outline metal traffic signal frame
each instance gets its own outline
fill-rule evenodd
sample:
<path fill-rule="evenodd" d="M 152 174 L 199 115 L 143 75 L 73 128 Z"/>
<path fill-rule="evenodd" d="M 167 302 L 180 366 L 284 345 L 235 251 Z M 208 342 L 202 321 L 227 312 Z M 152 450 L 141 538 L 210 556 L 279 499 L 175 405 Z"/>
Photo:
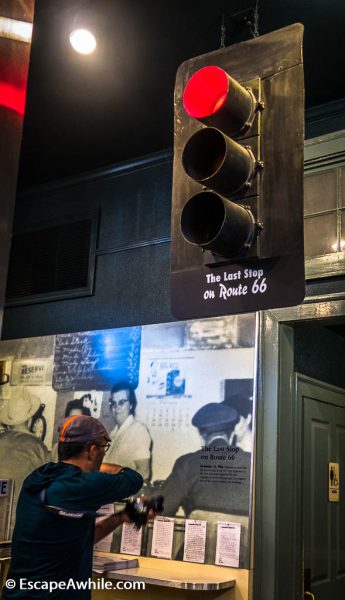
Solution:
<path fill-rule="evenodd" d="M 174 157 L 172 217 L 171 282 L 172 313 L 179 318 L 205 317 L 293 305 L 303 301 L 305 286 L 303 238 L 303 160 L 304 138 L 304 88 L 302 50 L 303 25 L 296 24 L 278 31 L 186 61 L 178 69 L 175 88 Z"/>

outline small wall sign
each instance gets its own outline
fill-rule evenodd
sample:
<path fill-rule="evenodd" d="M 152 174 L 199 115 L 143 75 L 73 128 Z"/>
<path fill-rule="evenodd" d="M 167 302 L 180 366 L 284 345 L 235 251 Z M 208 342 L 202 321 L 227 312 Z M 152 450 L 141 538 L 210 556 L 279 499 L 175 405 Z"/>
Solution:
<path fill-rule="evenodd" d="M 9 480 L 0 480 L 0 496 L 6 496 L 8 495 L 9 487 Z"/>
<path fill-rule="evenodd" d="M 328 498 L 329 502 L 339 502 L 340 498 L 339 472 L 339 463 L 330 462 L 328 465 Z"/>

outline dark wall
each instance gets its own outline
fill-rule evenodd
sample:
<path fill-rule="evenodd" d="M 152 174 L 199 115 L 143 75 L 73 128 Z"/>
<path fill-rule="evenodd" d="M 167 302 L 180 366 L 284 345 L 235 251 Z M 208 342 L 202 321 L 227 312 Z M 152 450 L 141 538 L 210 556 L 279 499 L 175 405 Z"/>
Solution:
<path fill-rule="evenodd" d="M 294 355 L 295 365 L 295 370 L 300 373 L 345 389 L 345 371 L 344 367 L 345 345 L 345 338 L 325 327 L 318 325 L 300 325 L 295 327 L 294 331 L 295 343 L 295 351 Z"/>
<path fill-rule="evenodd" d="M 170 310 L 169 286 L 170 266 L 170 225 L 172 166 L 172 151 L 146 157 L 131 164 L 120 165 L 75 179 L 29 190 L 17 197 L 14 232 L 70 216 L 81 215 L 86 211 L 99 210 L 99 224 L 94 281 L 93 295 L 88 296 L 9 307 L 5 309 L 2 339 L 8 339 L 144 324 L 168 322 L 174 320 Z M 345 127 L 345 100 L 306 111 L 306 137 L 313 137 Z M 319 295 L 338 292 L 344 289 L 343 277 L 310 282 L 307 287 L 307 295 Z"/>
<path fill-rule="evenodd" d="M 175 320 L 170 312 L 169 289 L 170 255 L 170 226 L 172 161 L 170 152 L 138 162 L 124 168 L 118 167 L 100 175 L 94 174 L 78 181 L 48 187 L 44 186 L 22 195 L 17 201 L 15 217 L 15 232 L 70 216 L 80 215 L 91 209 L 99 210 L 99 223 L 93 296 L 89 296 L 10 307 L 6 308 L 2 339 L 6 339 L 143 324 L 167 322 Z"/>

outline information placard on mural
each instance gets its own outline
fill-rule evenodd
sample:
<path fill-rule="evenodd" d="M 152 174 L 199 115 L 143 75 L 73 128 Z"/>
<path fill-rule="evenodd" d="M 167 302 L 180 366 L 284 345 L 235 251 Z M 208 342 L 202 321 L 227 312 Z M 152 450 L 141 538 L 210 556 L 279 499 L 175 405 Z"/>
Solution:
<path fill-rule="evenodd" d="M 86 390 L 90 389 L 105 390 L 112 386 L 115 381 L 125 381 L 135 388 L 138 382 L 140 357 L 141 327 L 132 328 L 126 328 L 57 335 L 55 343 L 55 361 L 53 375 L 53 389 L 58 390 Z"/>
<path fill-rule="evenodd" d="M 52 373 L 53 359 L 38 359 L 14 360 L 12 365 L 11 376 L 11 385 L 50 385 Z"/>

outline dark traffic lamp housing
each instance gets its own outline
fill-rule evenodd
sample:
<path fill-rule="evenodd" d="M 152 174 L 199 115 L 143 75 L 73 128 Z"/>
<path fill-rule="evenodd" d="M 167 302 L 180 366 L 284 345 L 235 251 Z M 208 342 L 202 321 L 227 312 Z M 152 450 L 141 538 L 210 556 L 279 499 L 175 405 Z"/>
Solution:
<path fill-rule="evenodd" d="M 204 128 L 196 132 L 188 141 L 183 151 L 182 160 L 185 171 L 192 179 L 221 193 L 229 196 L 238 194 L 250 186 L 256 170 L 256 162 L 250 147 L 241 145 L 231 138 L 223 134 L 219 129 L 211 128 Z"/>
<path fill-rule="evenodd" d="M 298 304 L 304 298 L 303 198 L 304 86 L 303 82 L 302 43 L 303 26 L 294 25 L 285 29 L 187 61 L 178 70 L 175 89 L 175 137 L 173 187 L 171 284 L 172 312 L 178 319 L 240 312 Z"/>
<path fill-rule="evenodd" d="M 252 214 L 250 210 L 232 202 L 211 191 L 205 191 L 191 197 L 187 202 L 181 213 L 181 231 L 186 241 L 201 247 L 202 249 L 211 251 L 216 255 L 227 257 L 237 256 L 249 249 L 254 239 L 256 231 L 256 225 Z"/>

